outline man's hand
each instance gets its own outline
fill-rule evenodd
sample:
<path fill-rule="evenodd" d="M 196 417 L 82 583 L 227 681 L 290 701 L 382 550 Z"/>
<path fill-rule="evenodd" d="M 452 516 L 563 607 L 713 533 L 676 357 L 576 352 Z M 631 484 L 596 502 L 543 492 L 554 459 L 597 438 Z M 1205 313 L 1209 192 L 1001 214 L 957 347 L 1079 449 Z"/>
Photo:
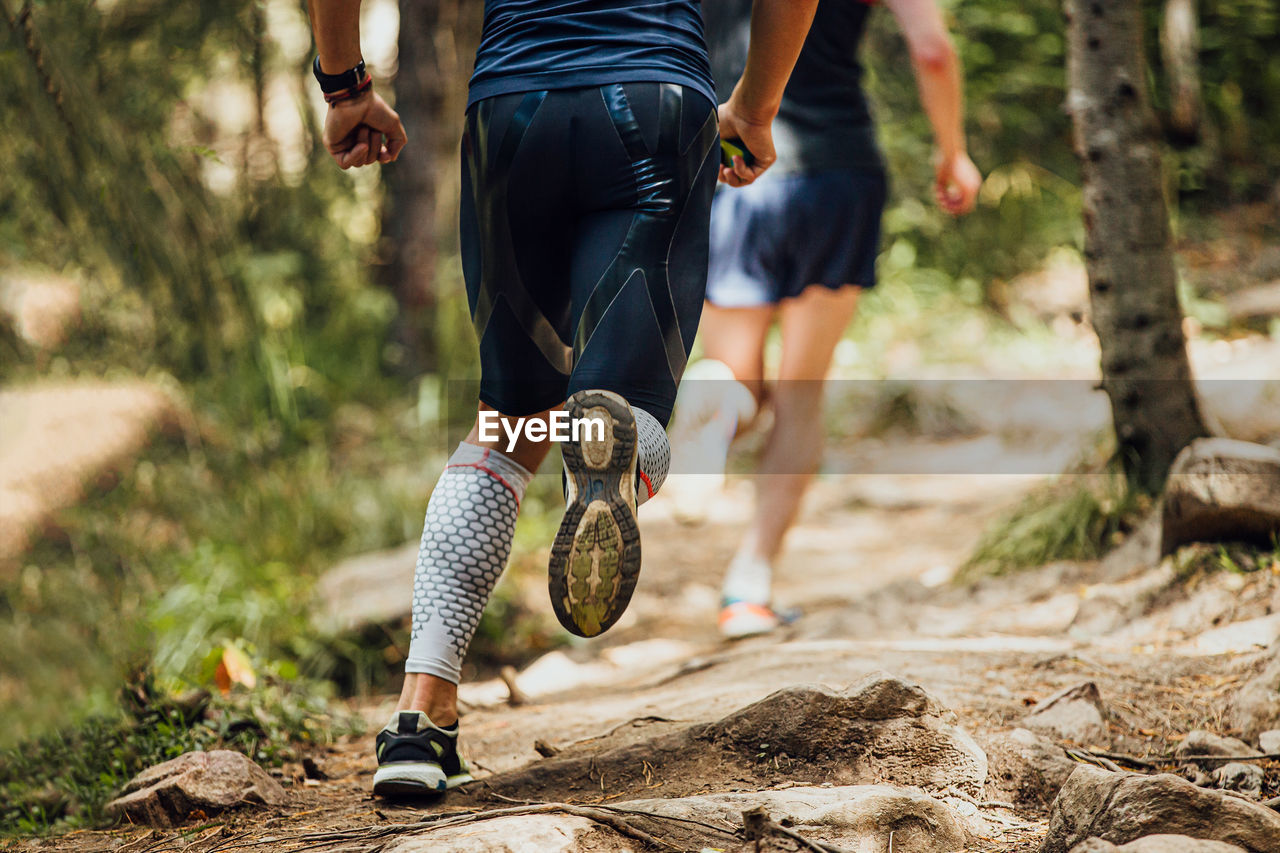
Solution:
<path fill-rule="evenodd" d="M 371 90 L 353 99 L 338 101 L 329 107 L 325 120 L 323 138 L 325 147 L 341 168 L 346 169 L 379 163 L 389 163 L 395 160 L 406 143 L 405 131 L 398 116 L 377 93 Z"/>
<path fill-rule="evenodd" d="M 966 153 L 958 153 L 948 157 L 939 158 L 935 168 L 935 194 L 938 204 L 951 215 L 962 215 L 971 211 L 974 207 L 982 181 L 981 173 Z"/>
<path fill-rule="evenodd" d="M 771 133 L 771 120 L 753 121 L 742 115 L 740 108 L 732 95 L 729 100 L 719 107 L 719 132 L 723 139 L 740 139 L 753 156 L 754 162 L 748 167 L 741 156 L 733 156 L 733 167 L 721 166 L 718 177 L 720 181 L 730 186 L 741 187 L 751 183 L 776 161 L 776 156 Z"/>

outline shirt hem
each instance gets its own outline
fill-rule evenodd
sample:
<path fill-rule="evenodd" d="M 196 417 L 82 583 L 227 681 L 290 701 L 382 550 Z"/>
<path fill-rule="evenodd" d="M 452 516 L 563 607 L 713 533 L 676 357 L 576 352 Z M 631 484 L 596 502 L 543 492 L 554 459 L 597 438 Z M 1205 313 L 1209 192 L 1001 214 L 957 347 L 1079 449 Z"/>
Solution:
<path fill-rule="evenodd" d="M 692 75 L 666 68 L 624 67 L 606 69 L 579 69 L 523 75 L 504 76 L 472 83 L 469 89 L 467 109 L 479 101 L 500 95 L 549 90 L 587 88 L 619 83 L 669 83 L 689 87 L 706 97 L 713 106 L 717 103 L 711 82 Z"/>

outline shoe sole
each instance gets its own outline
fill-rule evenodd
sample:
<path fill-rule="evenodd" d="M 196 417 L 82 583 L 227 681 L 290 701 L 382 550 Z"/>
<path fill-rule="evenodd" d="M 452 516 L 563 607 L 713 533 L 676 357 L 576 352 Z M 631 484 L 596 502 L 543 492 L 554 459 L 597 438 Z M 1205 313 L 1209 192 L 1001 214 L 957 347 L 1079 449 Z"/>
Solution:
<path fill-rule="evenodd" d="M 640 535 L 635 512 L 635 486 L 637 466 L 636 426 L 631 408 L 621 396 L 607 391 L 578 391 L 565 404 L 572 424 L 586 418 L 605 421 L 604 437 L 597 441 L 585 428 L 581 439 L 561 444 L 566 474 L 566 510 L 553 545 L 549 566 L 549 589 L 553 608 L 560 623 L 571 633 L 585 637 L 597 636 L 613 625 L 625 610 L 637 584 L 641 561 Z"/>
<path fill-rule="evenodd" d="M 465 772 L 447 777 L 439 766 L 431 763 L 410 763 L 406 762 L 380 765 L 375 773 L 373 784 L 373 795 L 384 797 L 411 797 L 434 796 L 472 780 L 471 774 Z"/>

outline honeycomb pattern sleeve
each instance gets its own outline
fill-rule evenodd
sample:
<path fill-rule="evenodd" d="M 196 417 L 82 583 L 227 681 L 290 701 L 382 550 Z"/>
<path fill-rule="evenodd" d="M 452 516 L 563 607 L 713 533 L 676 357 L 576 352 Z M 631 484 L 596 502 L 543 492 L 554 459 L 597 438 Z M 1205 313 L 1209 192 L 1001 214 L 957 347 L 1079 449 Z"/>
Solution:
<path fill-rule="evenodd" d="M 636 422 L 639 464 L 639 482 L 637 486 L 637 505 L 642 504 L 655 495 L 664 483 L 670 467 L 671 449 L 666 431 L 658 420 L 642 408 L 633 407 Z"/>
<path fill-rule="evenodd" d="M 430 674 L 457 684 L 460 678 L 461 665 L 491 593 L 508 560 L 520 503 L 532 473 L 499 452 L 462 442 L 450 458 L 430 497 L 416 566 L 412 610 L 413 629 L 405 672 Z"/>

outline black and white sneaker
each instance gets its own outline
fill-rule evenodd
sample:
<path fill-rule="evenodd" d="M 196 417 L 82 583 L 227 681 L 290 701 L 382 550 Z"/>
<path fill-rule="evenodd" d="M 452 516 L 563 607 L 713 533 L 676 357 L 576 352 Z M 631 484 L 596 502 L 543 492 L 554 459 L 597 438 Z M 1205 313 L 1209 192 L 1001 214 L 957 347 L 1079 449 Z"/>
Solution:
<path fill-rule="evenodd" d="M 378 796 L 393 797 L 416 796 L 440 793 L 472 780 L 467 766 L 457 753 L 458 727 L 442 728 L 432 723 L 423 711 L 400 711 L 395 714 L 387 726 L 377 734 L 375 748 L 379 766 L 374 776 L 373 793 Z"/>
<path fill-rule="evenodd" d="M 566 510 L 553 545 L 549 567 L 549 589 L 554 612 L 564 628 L 579 636 L 594 637 L 611 627 L 625 611 L 637 584 L 641 559 L 640 535 L 636 515 L 636 486 L 638 473 L 637 432 L 634 413 L 623 396 L 604 390 L 582 390 L 572 395 L 564 405 L 572 423 L 591 422 L 596 428 L 582 430 L 578 439 L 561 444 L 565 472 Z"/>

